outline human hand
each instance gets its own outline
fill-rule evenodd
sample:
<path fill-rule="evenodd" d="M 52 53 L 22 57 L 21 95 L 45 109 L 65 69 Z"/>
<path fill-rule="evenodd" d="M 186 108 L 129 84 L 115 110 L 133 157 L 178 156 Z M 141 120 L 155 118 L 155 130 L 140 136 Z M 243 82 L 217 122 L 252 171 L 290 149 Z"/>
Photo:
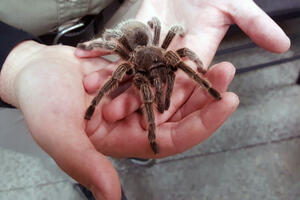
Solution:
<path fill-rule="evenodd" d="M 86 130 L 92 142 L 99 151 L 107 155 L 115 157 L 127 157 L 160 158 L 180 153 L 198 144 L 213 134 L 218 127 L 222 125 L 227 118 L 234 112 L 237 107 L 239 102 L 238 98 L 234 93 L 226 92 L 228 86 L 234 77 L 235 69 L 230 63 L 223 62 L 211 67 L 207 72 L 206 76 L 217 90 L 221 92 L 222 99 L 217 101 L 207 93 L 207 91 L 200 87 L 196 87 L 192 80 L 184 76 L 183 72 L 177 72 L 177 79 L 176 79 L 170 108 L 162 114 L 156 112 L 155 115 L 157 128 L 156 133 L 156 141 L 159 143 L 160 153 L 155 155 L 149 145 L 147 129 L 145 124 L 144 117 L 140 112 L 130 112 L 142 105 L 138 95 L 132 85 L 127 91 L 112 99 L 110 98 L 99 104 L 92 118 L 89 122 Z M 113 63 L 106 68 L 101 69 L 92 75 L 85 79 L 85 85 L 90 88 L 89 93 L 94 96 L 98 89 L 109 77 L 113 70 Z"/>
<path fill-rule="evenodd" d="M 226 0 L 222 1 L 214 0 L 201 0 L 195 1 L 189 0 L 185 1 L 175 0 L 163 0 L 158 2 L 153 0 L 144 1 L 137 15 L 137 19 L 146 23 L 155 15 L 162 21 L 162 28 L 161 41 L 163 40 L 169 27 L 175 24 L 182 24 L 186 33 L 184 38 L 176 38 L 171 44 L 169 48 L 175 50 L 183 47 L 187 47 L 193 50 L 200 58 L 204 64 L 204 68 L 208 67 L 221 41 L 231 24 L 235 23 L 259 45 L 268 50 L 279 53 L 287 50 L 290 45 L 289 39 L 275 22 L 268 16 L 251 0 L 244 0 L 243 2 L 236 0 Z M 129 89 L 127 92 L 114 100 L 103 109 L 103 115 L 108 121 L 113 122 L 118 120 L 134 112 L 140 107 L 141 103 L 138 98 L 134 97 L 133 89 Z M 158 115 L 157 123 L 159 124 L 170 118 L 176 111 L 188 98 L 191 93 L 192 89 L 190 90 L 184 85 L 177 84 L 176 89 L 181 95 L 173 95 L 172 100 L 173 106 L 162 115 Z M 88 75 L 85 79 L 84 85 L 86 90 L 91 93 L 96 91 L 100 86 L 101 79 L 89 78 L 96 77 L 95 72 Z M 96 57 L 107 53 L 102 51 L 87 51 L 77 50 L 76 55 L 81 58 Z M 126 108 L 117 113 L 111 112 L 116 105 L 121 105 Z M 181 78 L 183 74 L 178 74 L 176 78 Z M 191 82 L 190 88 L 196 87 Z M 128 109 L 128 102 L 131 103 Z M 104 73 L 100 71 L 97 73 Z"/>
<path fill-rule="evenodd" d="M 127 90 L 127 91 L 111 101 L 102 108 L 103 112 L 102 115 L 105 120 L 111 123 L 117 122 L 118 120 L 122 120 L 132 114 L 141 106 L 141 102 L 138 94 L 134 91 L 134 87 Z M 164 112 L 164 114 L 160 114 L 156 115 L 156 124 L 158 125 L 162 124 L 167 121 L 170 121 L 173 115 L 177 115 L 179 108 L 183 106 L 188 100 L 191 97 L 195 87 L 195 84 L 190 80 L 184 74 L 179 72 L 177 76 L 174 93 L 173 92 L 171 106 L 169 110 Z M 111 68 L 110 70 L 104 69 L 100 70 L 88 75 L 85 79 L 84 84 L 85 88 L 89 93 L 94 95 L 101 86 L 104 80 L 108 79 L 109 77 L 103 74 L 111 74 L 115 66 L 107 66 Z M 84 51 L 79 49 L 75 52 L 78 57 L 85 58 L 95 57 L 106 54 L 107 52 L 100 49 L 89 51 Z M 100 131 L 95 131 L 98 125 L 97 121 L 89 124 L 93 124 L 88 129 L 92 138 L 96 138 L 95 133 L 101 135 Z M 173 44 L 173 48 L 178 49 L 182 44 L 184 40 L 181 40 L 181 42 Z M 115 154 L 118 156 L 125 151 L 122 150 Z M 146 153 L 143 157 L 149 157 Z M 137 156 L 141 156 L 139 151 Z M 142 124 L 143 128 L 147 126 Z M 100 136 L 98 140 L 102 140 Z M 158 155 L 163 157 L 163 154 Z M 203 97 L 203 90 L 201 94 Z M 148 20 L 152 18 L 150 17 Z"/>
<path fill-rule="evenodd" d="M 267 50 L 277 53 L 281 53 L 287 51 L 290 46 L 290 40 L 276 23 L 262 10 L 257 6 L 253 0 L 203 0 L 188 0 L 184 1 L 178 0 L 163 0 L 159 1 L 151 0 L 143 1 L 136 17 L 139 21 L 147 22 L 154 16 L 158 17 L 162 23 L 162 35 L 165 35 L 169 27 L 175 24 L 183 25 L 186 33 L 184 39 L 171 43 L 170 48 L 175 49 L 179 47 L 187 46 L 196 52 L 206 67 L 208 67 L 220 43 L 231 24 L 236 24 L 256 43 Z M 79 57 L 94 56 L 98 56 L 100 53 L 85 53 L 81 52 L 77 54 Z"/>
<path fill-rule="evenodd" d="M 85 131 L 84 114 L 86 108 L 90 102 L 91 98 L 86 94 L 82 84 L 83 77 L 93 69 L 108 65 L 105 60 L 98 59 L 80 60 L 74 57 L 74 48 L 65 46 L 44 46 L 32 41 L 27 41 L 20 44 L 11 51 L 3 66 L 0 77 L 0 95 L 3 100 L 15 106 L 21 110 L 24 116 L 27 125 L 34 139 L 56 162 L 63 170 L 76 180 L 90 189 L 94 194 L 97 199 L 106 199 L 119 200 L 121 197 L 121 191 L 117 173 L 109 160 L 102 154 L 97 151 L 89 139 Z"/>
<path fill-rule="evenodd" d="M 74 48 L 65 46 L 44 46 L 31 41 L 21 43 L 12 51 L 4 64 L 0 77 L 0 95 L 3 100 L 19 108 L 24 115 L 26 123 L 34 139 L 56 162 L 63 170 L 76 180 L 90 189 L 97 199 L 120 199 L 120 187 L 117 173 L 110 162 L 103 154 L 120 157 L 155 157 L 149 146 L 146 131 L 143 127 L 142 116 L 136 112 L 117 122 L 112 123 L 102 118 L 101 105 L 96 111 L 92 120 L 86 123 L 83 118 L 86 110 L 93 96 L 86 93 L 82 84 L 83 78 L 92 71 L 96 69 L 102 70 L 103 73 L 94 75 L 100 75 L 100 79 L 104 81 L 110 72 L 107 67 L 115 65 L 103 59 L 77 59 L 74 55 Z M 214 132 L 228 117 L 236 108 L 239 101 L 233 93 L 222 92 L 222 101 L 214 101 L 200 88 L 194 90 L 188 101 L 166 122 L 158 125 L 158 136 L 157 140 L 161 148 L 161 153 L 156 157 L 162 157 L 181 152 L 202 141 Z M 218 90 L 225 91 L 234 76 L 234 67 L 227 63 L 221 63 L 210 69 L 207 75 Z M 111 112 L 117 113 L 125 107 L 116 106 Z M 177 84 L 190 84 L 190 80 L 182 79 Z M 87 81 L 92 81 L 92 77 Z"/>
<path fill-rule="evenodd" d="M 220 43 L 231 24 L 237 24 L 255 43 L 269 51 L 280 53 L 288 50 L 290 46 L 290 40 L 276 23 L 262 10 L 257 6 L 253 0 L 221 0 L 188 0 L 184 1 L 178 0 L 165 0 L 159 1 L 152 0 L 148 1 L 144 1 L 137 15 L 137 19 L 146 22 L 154 16 L 156 16 L 162 21 L 162 31 L 166 32 L 168 30 L 163 27 L 169 27 L 175 24 L 180 24 L 185 28 L 186 34 L 183 40 L 179 40 L 177 43 L 173 42 L 170 47 L 174 49 L 178 46 L 186 46 L 194 50 L 203 62 L 206 67 L 208 67 Z"/>

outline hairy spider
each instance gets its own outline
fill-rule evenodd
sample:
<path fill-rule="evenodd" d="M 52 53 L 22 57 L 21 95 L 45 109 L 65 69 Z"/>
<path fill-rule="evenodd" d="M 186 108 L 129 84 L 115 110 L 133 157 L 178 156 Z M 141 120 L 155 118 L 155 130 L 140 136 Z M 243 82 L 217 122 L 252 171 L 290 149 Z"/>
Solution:
<path fill-rule="evenodd" d="M 159 45 L 161 26 L 160 21 L 154 16 L 148 23 L 149 27 L 144 23 L 134 20 L 128 20 L 121 23 L 114 29 L 108 29 L 103 33 L 103 37 L 84 43 L 79 44 L 78 47 L 85 50 L 92 50 L 96 48 L 100 48 L 108 50 L 120 56 L 125 62 L 121 63 L 114 72 L 111 78 L 103 85 L 98 94 L 92 101 L 85 114 L 85 119 L 90 120 L 95 110 L 96 105 L 99 103 L 102 97 L 118 86 L 118 83 L 121 82 L 126 73 L 128 75 L 133 75 L 133 84 L 139 91 L 144 104 L 144 112 L 148 125 L 148 137 L 151 148 L 155 154 L 159 153 L 159 147 L 155 140 L 155 119 L 153 105 L 155 103 L 159 112 L 162 113 L 170 107 L 170 99 L 173 89 L 175 78 L 175 71 L 179 69 L 183 70 L 188 76 L 208 91 L 208 93 L 216 99 L 220 101 L 221 97 L 217 90 L 211 87 L 211 83 L 203 76 L 206 72 L 199 57 L 192 51 L 187 48 L 181 48 L 176 51 L 166 50 L 176 34 L 182 37 L 185 35 L 182 27 L 178 25 L 172 25 L 160 47 Z M 194 62 L 197 66 L 198 73 L 180 59 L 186 57 Z M 154 33 L 152 38 L 151 29 Z"/>

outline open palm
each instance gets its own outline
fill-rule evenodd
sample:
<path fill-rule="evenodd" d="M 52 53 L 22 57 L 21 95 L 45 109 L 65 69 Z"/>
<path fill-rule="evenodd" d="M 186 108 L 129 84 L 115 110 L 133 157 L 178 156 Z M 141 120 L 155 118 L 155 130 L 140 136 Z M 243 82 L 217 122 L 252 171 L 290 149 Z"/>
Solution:
<path fill-rule="evenodd" d="M 255 4 L 253 0 L 221 0 L 188 0 L 184 1 L 178 0 L 170 0 L 158 1 L 144 1 L 137 15 L 137 19 L 146 22 L 153 16 L 159 17 L 164 27 L 169 27 L 174 24 L 180 24 L 185 28 L 186 34 L 185 38 L 178 44 L 181 46 L 187 46 L 195 51 L 207 67 L 209 65 L 220 43 L 231 24 L 236 24 L 256 43 L 267 50 L 278 53 L 286 51 L 290 47 L 290 42 L 288 38 L 278 25 L 262 10 Z"/>

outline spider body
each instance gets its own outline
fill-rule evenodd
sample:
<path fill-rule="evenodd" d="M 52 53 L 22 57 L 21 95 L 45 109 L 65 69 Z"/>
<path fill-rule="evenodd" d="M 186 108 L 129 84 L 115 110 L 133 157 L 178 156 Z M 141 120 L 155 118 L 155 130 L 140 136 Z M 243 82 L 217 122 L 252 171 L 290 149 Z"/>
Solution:
<path fill-rule="evenodd" d="M 166 110 L 168 110 L 175 80 L 175 70 L 180 69 L 183 71 L 192 79 L 208 91 L 209 94 L 219 101 L 221 98 L 219 92 L 212 87 L 210 83 L 203 75 L 206 71 L 203 66 L 201 61 L 194 52 L 187 48 L 182 48 L 175 51 L 168 51 L 167 49 L 173 38 L 178 34 L 183 37 L 183 27 L 175 25 L 171 27 L 160 47 L 159 45 L 160 31 L 161 28 L 159 20 L 154 16 L 148 23 L 148 26 L 141 22 L 134 20 L 129 20 L 120 24 L 114 29 L 109 29 L 104 32 L 103 37 L 83 44 L 79 44 L 78 47 L 87 50 L 92 50 L 96 48 L 103 48 L 119 55 L 125 61 L 120 64 L 114 72 L 111 78 L 103 85 L 98 94 L 92 101 L 85 114 L 85 119 L 90 120 L 98 103 L 101 101 L 102 97 L 118 86 L 119 82 L 121 82 L 126 73 L 133 76 L 133 84 L 139 91 L 143 101 L 144 114 L 148 124 L 148 137 L 152 151 L 156 154 L 159 152 L 159 147 L 156 141 L 156 130 L 154 112 L 153 106 L 156 105 L 158 111 L 162 113 Z M 197 65 L 197 72 L 187 65 L 180 59 L 186 56 Z M 152 28 L 154 33 L 152 38 L 151 30 Z"/>
<path fill-rule="evenodd" d="M 149 72 L 153 69 L 159 67 L 163 67 L 166 65 L 163 52 L 160 47 L 146 46 L 138 46 L 135 50 L 132 57 L 132 61 L 134 65 L 134 68 L 139 72 Z"/>

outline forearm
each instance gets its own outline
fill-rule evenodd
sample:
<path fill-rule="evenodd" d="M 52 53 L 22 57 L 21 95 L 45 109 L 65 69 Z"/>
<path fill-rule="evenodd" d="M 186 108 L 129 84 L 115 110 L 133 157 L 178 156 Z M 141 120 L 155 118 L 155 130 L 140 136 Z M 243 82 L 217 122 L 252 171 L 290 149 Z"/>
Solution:
<path fill-rule="evenodd" d="M 7 57 L 2 67 L 1 73 L 0 76 L 0 95 L 1 99 L 10 104 L 14 106 L 18 107 L 17 99 L 15 93 L 15 85 L 17 78 L 18 74 L 22 71 L 28 59 L 31 56 L 42 48 L 43 48 L 43 45 L 33 41 L 24 41 L 19 44 L 14 48 L 12 50 Z"/>
<path fill-rule="evenodd" d="M 31 47 L 33 43 L 32 41 L 30 46 L 29 43 L 25 46 L 23 46 L 26 42 L 23 41 L 34 40 L 38 40 L 37 38 L 23 31 L 10 26 L 0 21 L 0 42 L 1 46 L 0 51 L 0 98 L 1 96 L 0 102 L 0 106 L 8 107 L 1 100 L 1 99 L 8 103 L 13 103 L 11 98 L 8 98 L 8 91 L 8 84 L 12 83 L 14 79 L 11 75 L 18 71 L 16 67 L 20 70 L 21 64 L 16 62 L 22 62 L 21 59 L 27 60 L 26 56 L 31 52 L 30 49 L 25 49 Z M 11 66 L 11 69 L 6 69 Z"/>

